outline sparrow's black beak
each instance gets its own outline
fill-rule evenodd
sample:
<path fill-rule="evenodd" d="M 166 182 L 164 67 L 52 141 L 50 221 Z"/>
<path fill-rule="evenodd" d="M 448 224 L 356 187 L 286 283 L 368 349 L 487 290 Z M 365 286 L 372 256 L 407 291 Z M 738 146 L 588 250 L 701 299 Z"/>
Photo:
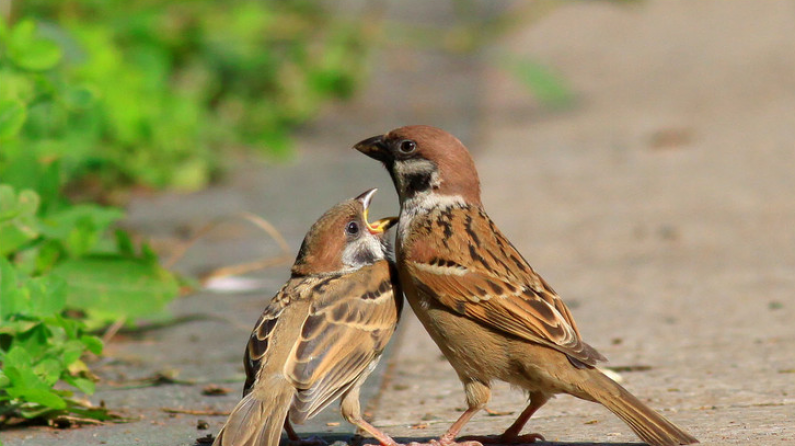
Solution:
<path fill-rule="evenodd" d="M 365 212 L 367 211 L 370 205 L 372 198 L 377 191 L 377 188 L 373 188 L 366 191 L 355 198 L 355 200 L 359 201 L 362 205 Z"/>
<path fill-rule="evenodd" d="M 384 162 L 388 161 L 390 155 L 384 139 L 384 135 L 378 135 L 361 141 L 354 146 L 355 149 L 368 156 L 377 160 Z"/>
<path fill-rule="evenodd" d="M 373 188 L 355 198 L 363 204 L 363 219 L 368 230 L 372 234 L 380 234 L 386 231 L 399 221 L 397 217 L 389 217 L 378 220 L 372 223 L 368 222 L 369 207 L 371 200 L 377 189 Z"/>

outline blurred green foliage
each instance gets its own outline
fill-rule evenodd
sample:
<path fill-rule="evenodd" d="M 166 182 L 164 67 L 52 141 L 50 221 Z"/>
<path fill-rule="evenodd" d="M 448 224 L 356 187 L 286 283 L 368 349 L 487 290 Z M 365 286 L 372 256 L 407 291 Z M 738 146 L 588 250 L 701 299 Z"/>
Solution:
<path fill-rule="evenodd" d="M 68 181 L 91 175 L 106 185 L 123 183 L 187 189 L 202 187 L 220 168 L 235 147 L 257 148 L 277 157 L 290 153 L 290 131 L 313 116 L 327 100 L 350 96 L 362 75 L 366 50 L 363 23 L 335 19 L 311 1 L 230 1 L 198 0 L 173 2 L 145 0 L 29 0 L 15 3 L 17 17 L 36 17 L 37 29 L 31 19 L 20 19 L 11 30 L 6 24 L 4 60 L 0 73 L 3 78 L 2 134 L 21 128 L 19 144 L 37 158 L 57 158 Z M 34 80 L 20 75 L 20 71 L 38 73 Z M 13 156 L 5 156 L 6 171 Z"/>

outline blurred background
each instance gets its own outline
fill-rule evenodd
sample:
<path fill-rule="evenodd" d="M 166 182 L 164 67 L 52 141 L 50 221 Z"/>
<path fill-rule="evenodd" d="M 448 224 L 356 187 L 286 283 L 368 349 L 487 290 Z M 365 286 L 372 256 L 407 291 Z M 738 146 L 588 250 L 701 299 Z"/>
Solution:
<path fill-rule="evenodd" d="M 0 391 L 0 428 L 36 424 L 80 424 L 113 417 L 98 401 L 125 417 L 150 416 L 167 406 L 227 409 L 238 396 L 242 344 L 265 302 L 285 280 L 290 262 L 306 230 L 325 209 L 370 187 L 379 186 L 372 216 L 397 213 L 397 199 L 384 169 L 349 148 L 359 140 L 408 124 L 431 124 L 456 134 L 471 150 L 481 173 L 486 208 L 499 226 L 572 307 L 586 338 L 616 363 L 653 364 L 653 370 L 632 378 L 662 404 L 694 410 L 691 418 L 724 416 L 751 438 L 773 443 L 789 433 L 781 417 L 794 414 L 783 385 L 794 371 L 795 248 L 795 1 L 753 0 L 520 1 L 308 1 L 0 0 Z M 461 401 L 460 385 L 446 366 L 428 339 L 404 335 L 394 354 L 415 366 L 395 371 L 398 384 L 382 389 L 392 409 L 373 412 L 390 433 L 429 414 L 454 420 L 454 405 L 411 407 L 397 388 Z M 199 291 L 208 271 L 253 260 L 266 267 L 248 275 L 253 281 L 225 282 L 223 295 Z M 117 390 L 135 380 L 157 385 L 184 378 L 189 384 L 131 396 Z M 195 432 L 195 419 L 167 422 L 157 435 L 183 439 Z M 228 381 L 235 390 L 213 401 L 191 387 Z M 779 412 L 746 415 L 763 404 L 781 404 Z M 12 430 L 7 444 L 24 444 L 25 430 Z M 546 420 L 565 435 L 569 418 Z M 696 436 L 721 441 L 724 431 L 696 432 Z M 252 225 L 239 216 L 245 211 L 266 220 Z M 57 439 L 37 430 L 35 445 Z M 573 417 L 586 412 L 566 405 Z"/>

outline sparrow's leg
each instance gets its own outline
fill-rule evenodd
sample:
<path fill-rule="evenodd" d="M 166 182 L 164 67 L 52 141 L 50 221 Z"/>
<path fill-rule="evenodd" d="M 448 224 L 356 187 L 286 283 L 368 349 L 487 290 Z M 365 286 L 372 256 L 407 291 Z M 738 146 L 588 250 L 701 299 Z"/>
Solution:
<path fill-rule="evenodd" d="M 301 440 L 301 437 L 296 433 L 289 420 L 288 416 L 285 420 L 284 424 L 284 428 L 287 434 L 288 438 L 291 442 L 296 442 Z"/>
<path fill-rule="evenodd" d="M 328 446 L 327 442 L 321 438 L 317 436 L 313 436 L 305 438 L 301 438 L 296 432 L 292 426 L 290 422 L 289 417 L 285 419 L 284 428 L 287 434 L 290 446 Z"/>
<path fill-rule="evenodd" d="M 358 421 L 352 421 L 352 423 L 362 430 L 366 432 L 376 439 L 380 444 L 382 446 L 399 446 L 399 444 L 386 434 L 381 431 L 363 419 L 359 419 Z"/>
<path fill-rule="evenodd" d="M 378 441 L 381 446 L 399 446 L 399 444 L 386 434 L 362 418 L 360 409 L 359 394 L 360 388 L 358 385 L 345 394 L 341 401 L 340 406 L 341 412 L 346 421 L 356 426 L 370 435 Z"/>
<path fill-rule="evenodd" d="M 461 430 L 477 412 L 484 408 L 489 401 L 491 392 L 487 384 L 473 380 L 464 383 L 466 398 L 468 404 L 468 408 L 438 441 L 438 444 L 442 446 L 451 446 L 455 445 L 466 446 L 483 446 L 479 441 L 466 441 L 457 443 L 455 440 Z"/>
<path fill-rule="evenodd" d="M 542 435 L 535 433 L 519 435 L 527 422 L 537 410 L 545 404 L 550 399 L 549 395 L 539 392 L 530 392 L 530 402 L 520 415 L 515 421 L 499 438 L 502 443 L 531 443 L 537 440 L 545 440 Z"/>
<path fill-rule="evenodd" d="M 499 436 L 471 436 L 463 437 L 462 440 L 478 441 L 487 444 L 522 444 L 533 443 L 538 440 L 544 441 L 544 437 L 540 434 L 535 433 L 519 435 L 527 422 L 537 410 L 545 404 L 549 400 L 549 396 L 541 392 L 530 392 L 530 402 L 511 426 Z"/>
<path fill-rule="evenodd" d="M 467 439 L 462 442 L 456 442 L 455 439 L 460 431 L 463 427 L 480 408 L 469 408 L 458 419 L 438 441 L 434 441 L 432 440 L 430 444 L 436 446 L 438 445 L 443 446 L 483 446 L 481 442 Z"/>

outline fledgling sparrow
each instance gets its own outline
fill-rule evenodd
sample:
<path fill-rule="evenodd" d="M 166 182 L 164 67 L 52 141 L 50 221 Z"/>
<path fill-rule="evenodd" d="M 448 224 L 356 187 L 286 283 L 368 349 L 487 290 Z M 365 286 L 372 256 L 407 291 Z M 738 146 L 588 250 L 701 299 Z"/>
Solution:
<path fill-rule="evenodd" d="M 312 226 L 305 238 L 292 268 L 290 279 L 272 299 L 257 322 L 245 350 L 244 363 L 247 377 L 242 399 L 233 410 L 213 446 L 278 446 L 283 426 L 291 440 L 301 442 L 290 423 L 302 424 L 339 397 L 342 417 L 379 440 L 383 446 L 396 446 L 396 442 L 362 418 L 359 403 L 360 387 L 373 369 L 397 326 L 403 302 L 394 266 L 389 257 L 389 247 L 384 234 L 397 220 L 393 216 L 369 224 L 367 217 L 370 201 L 376 190 L 372 189 L 356 198 L 345 201 L 331 208 Z"/>
<path fill-rule="evenodd" d="M 481 202 L 479 178 L 473 161 L 464 145 L 452 135 L 431 126 L 407 126 L 359 142 L 354 148 L 383 163 L 391 176 L 399 196 L 401 208 L 397 232 L 396 253 L 399 276 L 409 303 L 433 339 L 456 371 L 464 386 L 468 408 L 440 439 L 442 445 L 451 444 L 467 421 L 489 401 L 491 382 L 500 380 L 525 389 L 529 394 L 529 404 L 514 423 L 498 438 L 499 442 L 524 442 L 544 438 L 537 434 L 519 435 L 528 419 L 556 393 L 565 393 L 602 404 L 625 422 L 644 441 L 655 446 L 665 446 L 698 443 L 696 439 L 651 409 L 595 367 L 604 357 L 582 339 L 570 312 L 559 296 L 530 266 L 487 215 Z"/>

